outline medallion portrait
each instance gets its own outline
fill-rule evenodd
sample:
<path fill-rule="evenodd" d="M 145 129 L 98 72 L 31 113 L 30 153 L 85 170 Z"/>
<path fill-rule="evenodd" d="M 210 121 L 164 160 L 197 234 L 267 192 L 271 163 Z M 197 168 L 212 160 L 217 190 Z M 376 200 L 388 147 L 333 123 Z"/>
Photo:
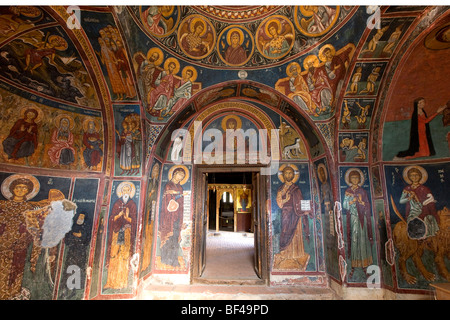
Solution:
<path fill-rule="evenodd" d="M 294 19 L 296 26 L 300 32 L 307 36 L 314 37 L 320 36 L 325 34 L 332 29 L 336 22 L 339 16 L 340 10 L 340 6 L 313 6 L 310 5 L 306 6 L 298 6 L 295 8 Z"/>
<path fill-rule="evenodd" d="M 182 51 L 189 57 L 195 59 L 200 59 L 204 58 L 210 54 L 214 48 L 214 46 L 216 39 L 216 35 L 215 30 L 210 21 L 199 15 L 190 15 L 182 21 L 178 30 L 178 42 Z"/>
<path fill-rule="evenodd" d="M 243 65 L 248 62 L 252 55 L 254 50 L 253 37 L 249 30 L 244 27 L 236 25 L 232 25 L 224 29 L 218 38 L 217 47 L 217 51 L 222 61 L 231 66 L 239 66 Z"/>
<path fill-rule="evenodd" d="M 258 49 L 264 57 L 271 59 L 280 59 L 288 54 L 294 45 L 294 28 L 291 22 L 283 16 L 275 15 L 264 20 L 261 24 L 256 34 L 256 44 Z"/>

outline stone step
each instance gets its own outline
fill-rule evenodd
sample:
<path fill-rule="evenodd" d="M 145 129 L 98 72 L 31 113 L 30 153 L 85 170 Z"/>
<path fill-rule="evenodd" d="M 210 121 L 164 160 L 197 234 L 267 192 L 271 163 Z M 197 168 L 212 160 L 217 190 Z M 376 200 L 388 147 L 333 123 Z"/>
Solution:
<path fill-rule="evenodd" d="M 334 292 L 328 288 L 303 287 L 297 286 L 282 286 L 244 285 L 212 285 L 195 284 L 191 285 L 150 285 L 139 295 L 138 299 L 143 300 L 335 300 Z"/>

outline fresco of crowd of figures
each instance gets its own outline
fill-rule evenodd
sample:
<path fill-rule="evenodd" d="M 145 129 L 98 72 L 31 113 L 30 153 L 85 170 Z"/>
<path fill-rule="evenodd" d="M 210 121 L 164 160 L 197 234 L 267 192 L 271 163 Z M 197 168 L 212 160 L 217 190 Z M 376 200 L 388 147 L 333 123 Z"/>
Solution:
<path fill-rule="evenodd" d="M 180 274 L 189 277 L 192 241 L 193 175 L 192 154 L 171 142 L 172 130 L 182 128 L 192 133 L 194 120 L 203 122 L 203 130 L 212 129 L 224 133 L 228 125 L 244 130 L 279 129 L 280 139 L 279 170 L 270 177 L 270 273 L 291 282 L 325 287 L 329 276 L 336 282 L 366 288 L 371 265 L 381 269 L 381 286 L 401 293 L 428 292 L 430 283 L 450 281 L 449 212 L 450 135 L 449 130 L 450 98 L 447 85 L 450 15 L 447 7 L 382 7 L 380 12 L 354 6 L 250 6 L 246 7 L 184 6 L 78 7 L 76 21 L 67 7 L 4 6 L 0 8 L 0 184 L 0 299 L 93 299 L 134 297 L 138 283 L 152 274 Z M 298 200 L 309 200 L 307 208 L 296 208 L 301 219 L 293 220 L 289 229 L 282 225 L 284 198 L 286 194 Z M 183 195 L 174 206 L 170 193 Z M 379 12 L 381 19 L 370 20 Z"/>

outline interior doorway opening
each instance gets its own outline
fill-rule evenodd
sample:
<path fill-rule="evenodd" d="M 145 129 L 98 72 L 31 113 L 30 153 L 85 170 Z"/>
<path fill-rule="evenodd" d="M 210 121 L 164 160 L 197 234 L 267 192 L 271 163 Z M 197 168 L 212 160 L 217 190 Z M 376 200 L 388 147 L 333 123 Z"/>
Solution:
<path fill-rule="evenodd" d="M 254 186 L 252 184 L 252 172 L 215 173 L 208 174 L 208 231 L 212 232 L 214 231 L 218 232 L 223 231 L 238 232 L 253 233 L 253 227 L 252 222 L 254 211 L 254 207 L 252 206 Z"/>
<path fill-rule="evenodd" d="M 208 283 L 244 283 L 253 282 L 254 284 L 263 283 L 257 273 L 255 254 L 254 219 L 257 206 L 257 187 L 254 183 L 256 172 L 210 172 L 207 177 L 207 213 L 207 232 L 205 249 L 205 267 L 199 280 Z"/>

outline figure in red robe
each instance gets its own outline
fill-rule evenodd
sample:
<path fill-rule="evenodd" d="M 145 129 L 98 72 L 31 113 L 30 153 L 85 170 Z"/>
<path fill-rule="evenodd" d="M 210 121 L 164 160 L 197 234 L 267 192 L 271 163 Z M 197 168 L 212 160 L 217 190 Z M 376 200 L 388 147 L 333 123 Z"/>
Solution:
<path fill-rule="evenodd" d="M 420 97 L 414 101 L 414 110 L 411 119 L 409 149 L 402 151 L 397 154 L 396 158 L 412 159 L 420 157 L 427 157 L 436 155 L 430 129 L 429 124 L 436 116 L 444 110 L 446 106 L 443 106 L 438 109 L 436 113 L 429 117 L 427 115 L 424 109 L 426 104 L 424 98 Z"/>
<path fill-rule="evenodd" d="M 8 158 L 17 160 L 17 159 L 31 156 L 34 152 L 37 146 L 38 142 L 37 140 L 38 136 L 38 127 L 35 121 L 39 113 L 33 108 L 28 108 L 24 114 L 24 118 L 17 120 L 11 129 L 9 134 L 7 138 L 3 141 L 3 148 L 5 153 L 8 154 Z"/>
<path fill-rule="evenodd" d="M 182 167 L 174 169 L 171 180 L 165 185 L 162 201 L 161 215 L 159 220 L 160 252 L 159 262 L 165 265 L 173 267 L 183 267 L 183 258 L 179 256 L 181 237 L 181 231 L 183 224 L 183 216 L 184 206 L 183 189 L 180 183 L 185 177 L 186 173 Z"/>

